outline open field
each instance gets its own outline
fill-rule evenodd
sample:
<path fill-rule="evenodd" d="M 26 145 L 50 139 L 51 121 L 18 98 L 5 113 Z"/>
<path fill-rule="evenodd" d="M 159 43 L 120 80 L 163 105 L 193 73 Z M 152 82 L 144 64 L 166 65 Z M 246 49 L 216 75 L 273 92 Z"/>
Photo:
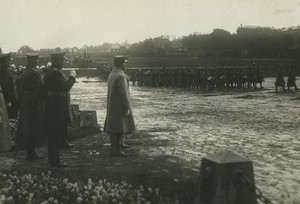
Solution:
<path fill-rule="evenodd" d="M 276 93 L 274 89 L 274 78 L 267 78 L 263 84 L 265 88 L 254 90 L 239 90 L 215 92 L 186 91 L 162 88 L 156 89 L 144 87 L 130 87 L 133 106 L 133 112 L 138 129 L 137 133 L 126 136 L 126 143 L 132 146 L 127 151 L 129 157 L 124 159 L 118 158 L 110 158 L 109 153 L 109 141 L 107 137 L 104 145 L 100 147 L 99 142 L 103 135 L 97 135 L 75 140 L 76 148 L 62 151 L 62 158 L 71 166 L 62 170 L 53 170 L 53 175 L 58 177 L 67 176 L 73 181 L 104 178 L 114 182 L 124 180 L 136 186 L 142 185 L 160 188 L 162 194 L 178 199 L 183 203 L 190 203 L 197 195 L 197 191 L 201 158 L 225 149 L 231 150 L 253 161 L 256 185 L 262 190 L 263 194 L 276 204 L 298 204 L 300 200 L 300 136 L 300 92 L 293 91 Z M 81 110 L 96 110 L 98 123 L 103 127 L 106 111 L 106 82 L 101 80 L 97 77 L 78 77 L 71 93 L 71 100 L 73 104 L 79 104 Z M 46 159 L 29 163 L 24 160 L 24 152 L 20 152 L 15 156 L 10 153 L 0 153 L 0 170 L 37 173 L 49 171 Z M 41 148 L 40 152 L 46 157 L 46 148 Z M 99 155 L 91 154 L 94 150 L 100 153 Z"/>
<path fill-rule="evenodd" d="M 298 193 L 300 189 L 300 107 L 299 103 L 300 93 L 294 91 L 283 93 L 276 93 L 274 89 L 274 78 L 267 78 L 264 84 L 265 89 L 253 91 L 198 92 L 194 91 L 189 92 L 171 89 L 154 89 L 143 87 L 131 87 L 134 113 L 139 131 L 135 136 L 127 138 L 129 143 L 136 144 L 143 144 L 139 149 L 139 154 L 154 157 L 169 156 L 174 158 L 175 163 L 180 160 L 187 161 L 190 169 L 199 169 L 201 158 L 224 149 L 232 150 L 253 161 L 257 186 L 261 188 L 265 195 L 276 203 L 298 203 L 300 198 Z M 97 109 L 98 119 L 99 124 L 104 124 L 106 101 L 105 97 L 106 91 L 106 84 L 94 78 L 95 82 L 85 79 L 79 79 L 79 83 L 74 87 L 73 101 L 79 103 L 82 109 Z M 84 83 L 84 88 L 78 85 Z M 76 97 L 77 93 L 80 98 Z"/>

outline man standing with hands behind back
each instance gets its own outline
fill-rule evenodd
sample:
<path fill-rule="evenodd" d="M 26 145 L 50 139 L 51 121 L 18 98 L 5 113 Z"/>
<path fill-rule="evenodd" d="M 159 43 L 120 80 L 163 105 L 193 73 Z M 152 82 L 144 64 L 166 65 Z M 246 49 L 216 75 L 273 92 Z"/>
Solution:
<path fill-rule="evenodd" d="M 104 132 L 110 135 L 112 149 L 110 155 L 115 156 L 123 157 L 127 155 L 121 150 L 122 146 L 124 149 L 125 145 L 122 141 L 123 134 L 129 134 L 136 130 L 131 106 L 129 88 L 129 83 L 126 75 L 124 72 L 125 68 L 124 63 L 127 62 L 127 57 L 123 56 L 114 56 L 114 67 L 108 78 L 107 108 L 107 113 L 104 128 Z"/>
<path fill-rule="evenodd" d="M 45 119 L 45 129 L 48 140 L 48 161 L 51 167 L 65 167 L 68 165 L 60 161 L 59 154 L 59 149 L 63 138 L 66 138 L 67 130 L 67 124 L 71 121 L 70 103 L 69 92 L 76 80 L 76 72 L 72 70 L 68 79 L 63 72 L 62 69 L 65 59 L 65 52 L 59 52 L 51 54 L 51 59 L 52 65 L 46 73 L 44 78 L 45 82 L 45 86 L 47 93 L 47 97 Z"/>

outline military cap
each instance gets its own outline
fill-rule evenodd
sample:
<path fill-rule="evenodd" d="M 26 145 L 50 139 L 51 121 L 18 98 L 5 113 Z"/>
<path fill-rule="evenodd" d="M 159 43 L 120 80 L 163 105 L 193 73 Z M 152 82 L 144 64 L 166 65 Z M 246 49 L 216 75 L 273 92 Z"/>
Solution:
<path fill-rule="evenodd" d="M 2 63 L 7 62 L 11 60 L 11 53 L 6 53 L 8 54 L 4 54 L 0 55 L 0 63 Z"/>
<path fill-rule="evenodd" d="M 27 56 L 27 61 L 30 62 L 35 62 L 38 58 L 40 54 L 38 53 L 28 53 L 24 54 Z"/>
<path fill-rule="evenodd" d="M 53 65 L 54 64 L 62 59 L 65 59 L 65 56 L 66 52 L 57 52 L 49 54 L 51 55 L 51 59 Z"/>
<path fill-rule="evenodd" d="M 37 60 L 40 54 L 39 53 L 29 52 L 31 53 L 27 53 L 25 54 L 27 58 L 27 65 L 31 67 L 32 66 L 36 66 L 37 62 Z"/>
<path fill-rule="evenodd" d="M 118 66 L 125 64 L 123 63 L 127 62 L 128 57 L 123 55 L 118 55 L 114 57 L 114 64 L 116 65 L 120 65 Z"/>
<path fill-rule="evenodd" d="M 27 58 L 36 59 L 38 58 L 40 54 L 38 53 L 26 53 L 25 56 L 26 54 Z"/>

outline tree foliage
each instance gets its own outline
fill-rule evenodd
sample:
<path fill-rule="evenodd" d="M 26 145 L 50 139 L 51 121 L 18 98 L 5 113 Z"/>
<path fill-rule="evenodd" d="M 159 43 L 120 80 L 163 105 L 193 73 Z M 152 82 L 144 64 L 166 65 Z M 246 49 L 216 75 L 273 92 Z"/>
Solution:
<path fill-rule="evenodd" d="M 34 49 L 27 45 L 23 45 L 18 51 L 20 53 L 26 54 L 24 53 L 28 52 L 34 51 Z"/>
<path fill-rule="evenodd" d="M 160 37 L 147 39 L 141 42 L 132 44 L 129 51 L 132 55 L 141 56 L 164 56 L 176 53 L 179 53 L 178 50 L 186 50 L 185 54 L 198 53 L 198 55 L 229 57 L 239 57 L 243 56 L 252 57 L 294 57 L 298 55 L 300 51 L 300 28 L 294 29 L 277 30 L 272 28 L 265 28 L 257 27 L 253 28 L 243 27 L 239 27 L 236 34 L 232 34 L 226 30 L 220 29 L 214 29 L 212 33 L 208 34 L 204 34 L 194 33 L 181 38 L 172 40 L 167 36 L 162 36 Z"/>

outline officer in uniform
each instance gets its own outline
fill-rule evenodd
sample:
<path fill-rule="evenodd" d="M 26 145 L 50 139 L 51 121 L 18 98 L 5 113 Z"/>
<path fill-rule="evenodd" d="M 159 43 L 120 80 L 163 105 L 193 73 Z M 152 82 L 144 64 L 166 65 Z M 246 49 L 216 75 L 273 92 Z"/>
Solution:
<path fill-rule="evenodd" d="M 0 152 L 3 151 L 7 151 L 11 149 L 12 145 L 12 138 L 10 132 L 9 120 L 8 117 L 6 109 L 6 104 L 3 96 L 3 92 L 1 86 L 0 87 Z"/>
<path fill-rule="evenodd" d="M 36 147 L 40 147 L 43 143 L 44 139 L 44 127 L 43 129 L 44 121 L 44 111 L 45 91 L 44 82 L 42 78 L 42 73 L 36 68 L 39 55 L 40 54 L 32 53 L 27 54 L 27 65 L 25 70 L 20 78 L 21 99 L 20 104 L 20 113 L 16 137 L 16 141 L 20 147 L 25 147 L 27 153 L 26 158 L 28 160 L 33 160 L 43 158 L 40 156 L 38 156 L 35 150 Z"/>
<path fill-rule="evenodd" d="M 290 69 L 288 76 L 287 84 L 288 90 L 289 91 L 290 91 L 290 87 L 294 87 L 296 91 L 297 90 L 298 90 L 296 83 L 296 77 L 293 65 Z"/>
<path fill-rule="evenodd" d="M 67 136 L 67 125 L 71 120 L 71 114 L 69 92 L 76 80 L 75 78 L 76 72 L 72 70 L 68 79 L 65 75 L 62 70 L 64 63 L 65 57 L 64 59 L 65 52 L 59 52 L 51 54 L 52 65 L 46 73 L 44 78 L 45 84 L 45 88 L 47 92 L 47 96 L 46 109 L 45 116 L 46 114 L 45 123 L 46 127 L 45 128 L 46 134 L 48 138 L 48 161 L 51 167 L 64 167 L 68 165 L 60 161 L 59 154 L 59 150 L 61 143 Z"/>
<path fill-rule="evenodd" d="M 276 80 L 275 84 L 276 92 L 278 92 L 278 87 L 282 87 L 283 91 L 285 91 L 285 82 L 283 70 L 283 67 L 280 67 L 277 73 Z"/>
<path fill-rule="evenodd" d="M 8 115 L 9 119 L 17 119 L 18 115 L 18 110 L 16 97 L 15 92 L 15 88 L 14 77 L 12 73 L 8 70 L 10 66 L 11 58 L 11 54 L 10 53 L 6 54 L 0 55 L 0 85 L 2 88 L 2 90 L 5 102 Z"/>
<path fill-rule="evenodd" d="M 127 59 L 125 56 L 114 56 L 114 62 L 115 66 L 109 76 L 108 81 L 107 106 L 107 111 L 104 129 L 105 132 L 110 135 L 112 149 L 110 154 L 113 156 L 123 157 L 127 155 L 120 149 L 124 146 L 122 142 L 122 138 L 124 134 L 129 134 L 136 130 L 131 106 L 129 89 L 129 85 L 128 81 L 124 72 L 125 68 L 124 64 Z"/>
<path fill-rule="evenodd" d="M 258 67 L 255 72 L 256 78 L 256 83 L 259 83 L 260 84 L 260 88 L 263 88 L 262 83 L 264 80 L 264 75 L 260 68 Z"/>

